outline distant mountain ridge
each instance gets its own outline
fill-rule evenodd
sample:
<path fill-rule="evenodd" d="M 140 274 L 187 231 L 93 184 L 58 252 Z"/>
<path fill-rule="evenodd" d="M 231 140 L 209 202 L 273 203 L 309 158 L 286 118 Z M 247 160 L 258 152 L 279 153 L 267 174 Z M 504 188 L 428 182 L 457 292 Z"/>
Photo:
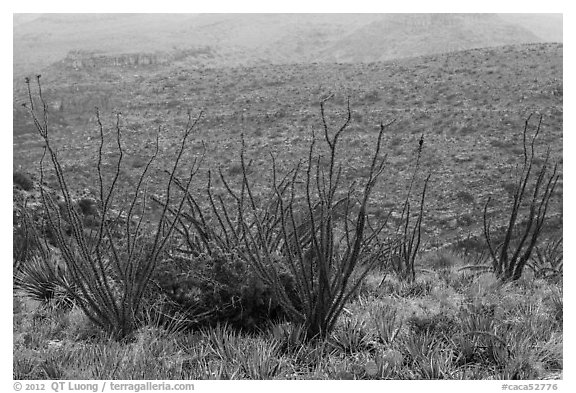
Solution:
<path fill-rule="evenodd" d="M 385 16 L 380 20 L 371 23 L 349 35 L 323 51 L 322 59 L 326 61 L 353 62 L 359 61 L 368 62 L 388 60 L 399 58 L 412 57 L 492 46 L 498 46 L 530 42 L 538 42 L 539 38 L 533 33 L 522 27 L 502 22 L 501 18 L 494 14 L 396 14 Z"/>
<path fill-rule="evenodd" d="M 548 41 L 562 36 L 562 15 L 511 14 L 248 14 L 14 14 L 14 76 L 38 71 L 52 63 L 62 60 L 72 51 L 98 52 L 99 56 L 114 56 L 132 53 L 161 53 L 169 59 L 174 52 L 202 50 L 211 52 L 210 63 L 217 66 L 269 63 L 348 62 L 369 62 L 483 47 Z"/>

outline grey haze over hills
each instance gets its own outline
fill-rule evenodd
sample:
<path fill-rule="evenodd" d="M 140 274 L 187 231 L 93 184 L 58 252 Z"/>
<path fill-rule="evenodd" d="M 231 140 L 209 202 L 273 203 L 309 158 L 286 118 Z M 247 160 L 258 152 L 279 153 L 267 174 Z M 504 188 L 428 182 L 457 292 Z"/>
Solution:
<path fill-rule="evenodd" d="M 482 47 L 541 42 L 562 42 L 562 14 L 557 14 L 14 14 L 14 76 L 37 72 L 53 63 L 63 60 L 72 52 L 81 57 L 111 57 L 135 53 L 158 54 L 165 60 L 222 66 L 246 64 L 329 62 L 369 62 L 440 53 Z"/>

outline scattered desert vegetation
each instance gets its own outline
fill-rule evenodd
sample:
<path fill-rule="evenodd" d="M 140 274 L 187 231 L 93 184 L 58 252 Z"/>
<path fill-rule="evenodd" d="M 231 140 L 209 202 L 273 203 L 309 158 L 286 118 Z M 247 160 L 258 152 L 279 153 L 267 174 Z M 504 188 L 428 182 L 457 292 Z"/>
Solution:
<path fill-rule="evenodd" d="M 182 70 L 147 84 L 167 112 L 151 123 L 150 115 L 116 114 L 110 119 L 96 109 L 91 120 L 96 132 L 77 132 L 82 141 L 66 140 L 66 126 L 52 103 L 60 89 L 46 90 L 42 77 L 27 79 L 24 102 L 34 136 L 26 133 L 14 136 L 23 169 L 14 173 L 14 309 L 13 378 L 19 379 L 561 379 L 563 363 L 561 94 L 561 62 L 548 61 L 548 74 L 537 67 L 520 71 L 503 60 L 562 53 L 556 45 L 465 51 L 460 64 L 450 55 L 392 63 L 335 66 L 335 73 L 361 75 L 335 93 L 307 89 L 296 66 L 271 66 L 256 88 L 256 69 L 195 70 L 195 76 Z M 518 108 L 517 96 L 492 91 L 502 73 L 514 73 L 529 105 Z M 179 106 L 215 81 L 226 86 L 204 100 L 206 110 L 185 111 Z M 114 98 L 143 110 L 145 92 L 119 88 Z M 303 66 L 319 79 L 326 78 L 321 66 Z M 239 100 L 258 103 L 257 110 L 240 110 Z M 74 78 L 97 79 L 90 70 Z M 190 79 L 199 82 L 183 94 Z M 199 83 L 202 72 L 211 81 Z M 355 112 L 355 104 L 369 109 Z M 293 99 L 305 94 L 307 102 Z"/>

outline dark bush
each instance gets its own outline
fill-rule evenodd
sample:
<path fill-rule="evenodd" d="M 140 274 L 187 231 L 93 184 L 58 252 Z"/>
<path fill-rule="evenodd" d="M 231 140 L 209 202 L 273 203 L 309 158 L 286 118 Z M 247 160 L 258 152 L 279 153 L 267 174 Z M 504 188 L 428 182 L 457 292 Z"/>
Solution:
<path fill-rule="evenodd" d="M 83 215 L 86 216 L 90 215 L 94 216 L 98 214 L 96 203 L 93 199 L 87 198 L 81 198 L 77 203 L 80 210 Z"/>
<path fill-rule="evenodd" d="M 457 198 L 462 202 L 469 204 L 474 203 L 475 199 L 473 195 L 470 192 L 463 190 L 457 192 L 456 197 Z"/>
<path fill-rule="evenodd" d="M 34 185 L 33 182 L 30 177 L 26 174 L 22 172 L 14 172 L 13 175 L 13 185 L 17 186 L 26 191 L 30 191 L 32 190 Z"/>
<path fill-rule="evenodd" d="M 215 326 L 223 323 L 242 330 L 252 331 L 268 325 L 270 320 L 284 320 L 288 318 L 274 299 L 273 290 L 261 280 L 252 267 L 236 255 L 216 249 L 211 255 L 202 255 L 195 257 L 176 257 L 163 261 L 158 267 L 154 280 L 157 284 L 156 289 L 169 300 L 167 307 L 170 315 L 179 315 L 183 317 L 187 328 L 196 328 L 202 326 Z M 280 275 L 281 283 L 296 303 L 297 300 L 293 278 L 286 272 Z M 158 293 L 152 295 L 157 297 Z"/>

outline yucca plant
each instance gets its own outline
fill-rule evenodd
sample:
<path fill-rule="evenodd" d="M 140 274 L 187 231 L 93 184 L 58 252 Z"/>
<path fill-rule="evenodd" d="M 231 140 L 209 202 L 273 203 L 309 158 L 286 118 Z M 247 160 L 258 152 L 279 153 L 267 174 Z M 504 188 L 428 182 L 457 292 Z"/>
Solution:
<path fill-rule="evenodd" d="M 74 201 L 61 164 L 51 139 L 48 121 L 48 107 L 43 97 L 39 74 L 37 78 L 38 93 L 34 100 L 30 86 L 30 80 L 26 78 L 29 101 L 25 106 L 31 115 L 38 133 L 44 142 L 44 153 L 40 162 L 40 190 L 46 225 L 54 237 L 71 280 L 61 280 L 61 284 L 92 322 L 117 339 L 125 338 L 137 328 L 142 298 L 158 260 L 171 235 L 184 203 L 184 197 L 179 198 L 173 207 L 174 189 L 174 175 L 178 168 L 186 143 L 200 116 L 194 122 L 189 113 L 188 120 L 170 176 L 165 189 L 165 206 L 153 229 L 144 225 L 147 197 L 146 189 L 147 173 L 158 153 L 158 135 L 156 139 L 156 149 L 141 174 L 127 204 L 119 207 L 118 212 L 113 209 L 112 199 L 121 173 L 124 150 L 121 137 L 120 114 L 116 115 L 116 124 L 113 132 L 119 156 L 110 184 L 105 185 L 102 166 L 104 141 L 104 131 L 98 109 L 96 115 L 100 138 L 96 171 L 98 176 L 99 198 L 97 202 L 98 224 L 95 230 L 86 228 Z M 59 204 L 44 185 L 46 155 L 48 155 L 63 201 Z M 197 171 L 200 160 L 194 160 L 184 186 L 186 190 Z M 168 207 L 172 207 L 176 220 L 168 220 Z"/>
<path fill-rule="evenodd" d="M 34 255 L 21 265 L 20 269 L 15 273 L 14 280 L 14 287 L 21 290 L 31 298 L 44 303 L 52 302 L 57 305 L 71 305 L 73 301 L 73 297 L 69 294 L 71 290 L 75 291 L 76 289 L 70 274 L 67 272 L 66 267 L 61 265 L 53 255 L 39 253 Z"/>

